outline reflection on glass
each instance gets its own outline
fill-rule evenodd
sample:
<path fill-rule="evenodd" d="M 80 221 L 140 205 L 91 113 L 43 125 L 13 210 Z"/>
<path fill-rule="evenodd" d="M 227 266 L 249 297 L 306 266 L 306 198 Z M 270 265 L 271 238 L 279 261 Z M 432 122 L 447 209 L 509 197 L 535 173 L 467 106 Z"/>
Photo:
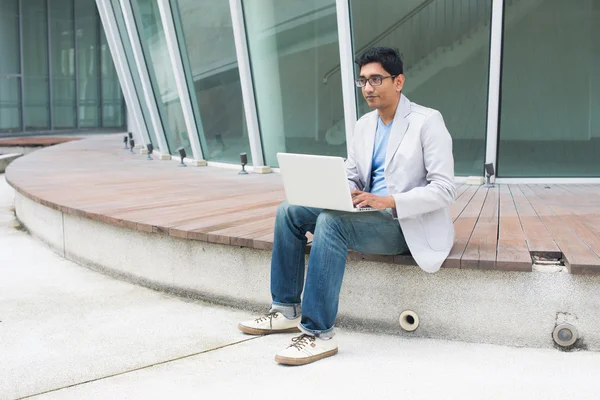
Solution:
<path fill-rule="evenodd" d="M 147 103 L 144 99 L 140 76 L 135 63 L 132 46 L 128 36 L 124 17 L 118 0 L 111 0 L 111 3 L 115 18 L 119 35 L 127 61 L 124 66 L 124 67 L 129 69 L 133 81 L 134 87 L 138 89 L 133 94 L 137 96 L 141 109 L 143 118 L 140 119 L 142 123 L 146 123 L 146 128 L 149 134 L 149 137 L 152 143 L 158 149 L 156 138 L 156 133 L 151 127 L 150 123 L 151 119 Z"/>
<path fill-rule="evenodd" d="M 101 59 L 102 93 L 103 104 L 102 107 L 102 126 L 107 127 L 119 127 L 125 125 L 125 117 L 123 112 L 124 108 L 124 102 L 118 78 L 104 32 L 103 30 L 101 33 Z"/>
<path fill-rule="evenodd" d="M 181 51 L 191 92 L 195 93 L 194 107 L 196 112 L 196 120 L 200 130 L 203 134 L 202 141 L 206 160 L 238 163 L 240 152 L 246 152 L 251 164 L 249 141 L 245 123 L 242 97 L 229 3 L 225 1 L 216 2 L 212 0 L 177 0 L 178 7 L 174 8 L 176 25 L 179 29 Z"/>
<path fill-rule="evenodd" d="M 174 155 L 178 147 L 184 147 L 188 155 L 192 158 L 192 152 L 174 76 L 168 51 L 163 27 L 158 7 L 156 0 L 132 0 L 132 6 L 150 77 L 157 102 L 170 152 Z"/>
<path fill-rule="evenodd" d="M 39 131 L 107 127 L 123 127 L 125 123 L 123 100 L 113 62 L 104 37 L 95 0 L 0 0 L 0 131 L 10 131 L 35 130 Z M 100 119 L 102 105 L 100 99 L 101 94 L 105 94 L 104 119 Z M 19 21 L 22 21 L 22 47 L 19 35 Z M 103 81 L 101 81 L 99 67 L 102 62 Z M 101 40 L 103 48 L 101 59 L 100 54 Z M 23 14 L 19 17 L 19 3 Z M 26 126 L 20 126 L 23 117 Z M 21 72 L 21 56 L 24 64 Z"/>
<path fill-rule="evenodd" d="M 21 107 L 20 88 L 20 78 L 16 77 L 4 77 L 0 76 L 0 131 L 16 131 L 20 130 L 20 111 Z"/>
<path fill-rule="evenodd" d="M 341 79 L 339 73 L 325 81 L 326 72 L 340 64 L 339 55 L 335 0 L 243 0 L 253 79 L 266 165 L 277 166 L 276 152 L 290 152 L 346 156 L 344 117 L 342 100 Z M 351 85 L 355 84 L 350 81 L 343 84 Z"/>
<path fill-rule="evenodd" d="M 27 0 L 27 6 L 23 8 L 23 66 L 24 92 L 25 102 L 24 107 L 25 129 L 31 130 L 50 129 L 49 108 L 48 43 L 47 9 L 46 0 Z"/>
<path fill-rule="evenodd" d="M 600 177 L 600 2 L 591 0 L 577 0 L 566 3 L 559 0 L 547 0 L 542 2 L 532 2 L 527 13 L 520 18 L 510 18 L 511 8 L 506 9 L 504 41 L 502 74 L 501 119 L 499 138 L 498 175 L 505 177 Z"/>
<path fill-rule="evenodd" d="M 484 163 L 487 108 L 488 61 L 490 30 L 491 0 L 453 0 L 426 2 L 419 0 L 407 0 L 391 3 L 375 2 L 368 0 L 350 0 L 354 50 L 356 55 L 372 46 L 385 46 L 398 49 L 403 58 L 406 81 L 403 93 L 412 101 L 440 111 L 452 136 L 455 162 L 455 172 L 457 176 L 481 175 Z M 370 111 L 359 93 L 359 115 Z M 339 75 L 339 67 L 329 72 L 329 76 Z"/>
<path fill-rule="evenodd" d="M 76 0 L 75 2 L 77 21 L 77 40 L 78 52 L 77 56 L 79 96 L 79 122 L 81 127 L 88 128 L 99 126 L 99 110 L 100 104 L 98 86 L 99 88 L 98 63 L 98 42 L 99 26 L 100 22 L 95 3 L 93 0 Z"/>
<path fill-rule="evenodd" d="M 0 3 L 0 56 L 0 76 L 7 74 L 20 74 L 19 59 L 19 30 L 18 7 L 18 0 L 2 0 Z"/>
<path fill-rule="evenodd" d="M 74 12 L 72 0 L 51 0 L 50 4 L 50 51 L 52 63 L 52 95 L 54 128 L 74 128 L 76 124 L 75 62 L 74 57 Z"/>
<path fill-rule="evenodd" d="M 21 129 L 20 115 L 21 111 L 20 86 L 19 43 L 18 0 L 4 0 L 0 2 L 0 121 L 0 131 L 16 131 Z"/>

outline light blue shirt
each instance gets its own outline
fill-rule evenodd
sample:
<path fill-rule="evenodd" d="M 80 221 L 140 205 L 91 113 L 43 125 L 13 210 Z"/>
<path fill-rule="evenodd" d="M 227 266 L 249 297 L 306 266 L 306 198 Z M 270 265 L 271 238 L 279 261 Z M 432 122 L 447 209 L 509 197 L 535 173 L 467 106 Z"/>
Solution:
<path fill-rule="evenodd" d="M 370 193 L 381 196 L 388 196 L 388 191 L 384 174 L 386 153 L 388 141 L 393 123 L 393 120 L 386 126 L 379 116 L 377 126 L 374 148 L 372 159 L 371 178 Z"/>

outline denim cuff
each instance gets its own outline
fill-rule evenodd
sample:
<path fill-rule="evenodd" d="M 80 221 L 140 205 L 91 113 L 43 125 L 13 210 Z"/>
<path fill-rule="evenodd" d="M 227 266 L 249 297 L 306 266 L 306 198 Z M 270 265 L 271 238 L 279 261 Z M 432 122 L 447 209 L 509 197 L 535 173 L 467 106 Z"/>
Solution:
<path fill-rule="evenodd" d="M 299 324 L 298 327 L 303 333 L 319 338 L 325 339 L 332 338 L 334 335 L 334 329 L 333 327 L 329 329 L 325 330 L 313 330 L 306 328 L 303 324 Z"/>
<path fill-rule="evenodd" d="M 273 302 L 271 308 L 270 312 L 279 312 L 284 315 L 288 319 L 295 319 L 301 315 L 301 304 L 285 304 Z"/>

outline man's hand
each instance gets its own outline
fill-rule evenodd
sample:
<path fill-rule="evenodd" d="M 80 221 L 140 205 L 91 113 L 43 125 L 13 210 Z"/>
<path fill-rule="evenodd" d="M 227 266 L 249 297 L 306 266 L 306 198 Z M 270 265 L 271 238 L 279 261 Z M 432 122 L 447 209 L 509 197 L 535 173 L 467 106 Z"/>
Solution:
<path fill-rule="evenodd" d="M 388 208 L 395 208 L 395 201 L 393 196 L 380 196 L 371 194 L 371 193 L 355 190 L 351 192 L 353 197 L 353 202 L 354 206 L 358 208 L 367 207 L 372 207 L 381 210 Z"/>

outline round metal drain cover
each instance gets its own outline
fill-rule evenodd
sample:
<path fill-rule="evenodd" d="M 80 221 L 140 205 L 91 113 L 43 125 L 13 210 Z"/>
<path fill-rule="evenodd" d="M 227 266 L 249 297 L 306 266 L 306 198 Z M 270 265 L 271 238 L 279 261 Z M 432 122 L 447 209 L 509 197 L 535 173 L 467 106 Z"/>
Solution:
<path fill-rule="evenodd" d="M 556 344 L 562 347 L 568 347 L 574 344 L 579 337 L 577 329 L 572 325 L 568 323 L 561 323 L 554 328 L 553 334 L 553 338 Z"/>

